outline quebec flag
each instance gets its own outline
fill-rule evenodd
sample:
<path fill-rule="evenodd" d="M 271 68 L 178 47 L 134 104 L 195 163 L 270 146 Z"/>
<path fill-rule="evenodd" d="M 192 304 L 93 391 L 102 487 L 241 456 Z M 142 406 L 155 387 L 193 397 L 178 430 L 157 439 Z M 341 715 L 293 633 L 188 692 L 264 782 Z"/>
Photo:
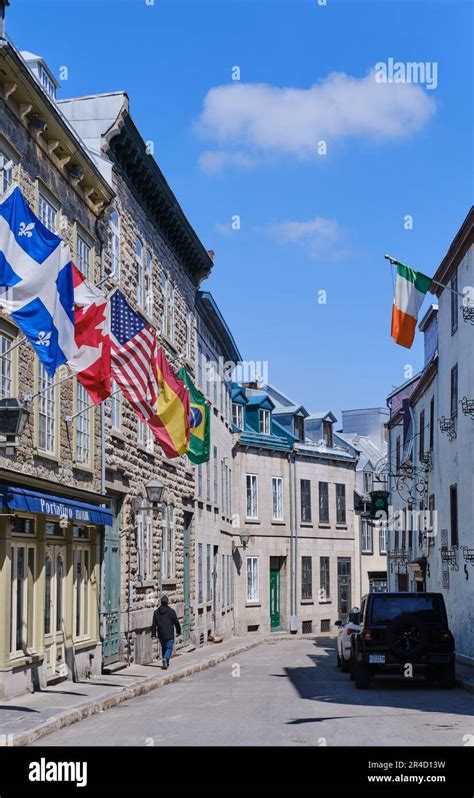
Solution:
<path fill-rule="evenodd" d="M 72 266 L 69 248 L 57 235 L 49 231 L 34 214 L 23 197 L 19 188 L 15 187 L 4 195 L 0 208 L 0 306 L 8 312 L 32 345 L 50 377 L 54 375 L 58 367 L 66 362 L 74 353 L 74 295 Z"/>

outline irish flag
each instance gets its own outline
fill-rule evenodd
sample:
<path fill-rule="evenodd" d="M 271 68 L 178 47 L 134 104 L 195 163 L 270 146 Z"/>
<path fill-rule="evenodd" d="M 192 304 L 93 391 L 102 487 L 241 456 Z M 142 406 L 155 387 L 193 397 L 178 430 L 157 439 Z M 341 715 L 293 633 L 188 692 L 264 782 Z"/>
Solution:
<path fill-rule="evenodd" d="M 410 349 L 414 339 L 418 313 L 427 292 L 430 288 L 432 281 L 429 277 L 397 261 L 390 261 L 397 266 L 397 276 L 394 301 L 392 311 L 391 335 L 396 343 Z"/>

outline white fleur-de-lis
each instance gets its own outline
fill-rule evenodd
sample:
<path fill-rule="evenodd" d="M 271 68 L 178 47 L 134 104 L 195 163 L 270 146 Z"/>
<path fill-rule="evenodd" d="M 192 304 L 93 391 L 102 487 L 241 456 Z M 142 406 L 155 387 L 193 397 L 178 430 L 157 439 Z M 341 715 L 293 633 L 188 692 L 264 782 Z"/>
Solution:
<path fill-rule="evenodd" d="M 34 222 L 27 224 L 25 222 L 21 222 L 19 231 L 18 235 L 23 236 L 32 237 L 32 232 L 35 226 Z"/>
<path fill-rule="evenodd" d="M 47 347 L 50 345 L 51 336 L 51 332 L 45 333 L 43 330 L 41 333 L 40 331 L 38 338 L 36 342 L 37 345 L 43 345 Z"/>

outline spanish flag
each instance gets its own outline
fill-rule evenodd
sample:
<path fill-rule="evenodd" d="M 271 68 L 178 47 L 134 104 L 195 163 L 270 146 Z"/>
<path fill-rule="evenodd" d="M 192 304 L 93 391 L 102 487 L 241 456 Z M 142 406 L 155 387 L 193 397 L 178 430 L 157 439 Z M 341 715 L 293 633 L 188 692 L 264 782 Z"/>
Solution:
<path fill-rule="evenodd" d="M 210 407 L 206 400 L 205 396 L 198 390 L 190 378 L 184 366 L 178 373 L 178 375 L 188 387 L 190 396 L 190 440 L 189 449 L 187 454 L 191 462 L 196 465 L 203 463 L 209 460 L 210 456 Z"/>
<path fill-rule="evenodd" d="M 163 350 L 160 346 L 157 356 L 157 380 L 159 389 L 157 403 L 157 416 L 160 427 L 155 433 L 166 456 L 172 458 L 182 455 L 188 451 L 190 434 L 189 425 L 190 399 L 189 391 L 186 386 L 173 372 L 167 360 Z"/>

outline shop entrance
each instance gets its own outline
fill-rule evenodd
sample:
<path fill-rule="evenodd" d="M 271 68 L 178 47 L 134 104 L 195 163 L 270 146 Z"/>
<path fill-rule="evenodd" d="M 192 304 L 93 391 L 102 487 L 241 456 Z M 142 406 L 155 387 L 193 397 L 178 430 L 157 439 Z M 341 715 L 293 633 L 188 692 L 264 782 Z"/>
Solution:
<path fill-rule="evenodd" d="M 64 545 L 55 545 L 51 544 L 46 547 L 44 564 L 45 578 L 44 625 L 44 645 L 47 668 L 47 682 L 60 678 L 67 677 L 67 671 L 65 655 L 65 574 L 66 552 Z"/>

